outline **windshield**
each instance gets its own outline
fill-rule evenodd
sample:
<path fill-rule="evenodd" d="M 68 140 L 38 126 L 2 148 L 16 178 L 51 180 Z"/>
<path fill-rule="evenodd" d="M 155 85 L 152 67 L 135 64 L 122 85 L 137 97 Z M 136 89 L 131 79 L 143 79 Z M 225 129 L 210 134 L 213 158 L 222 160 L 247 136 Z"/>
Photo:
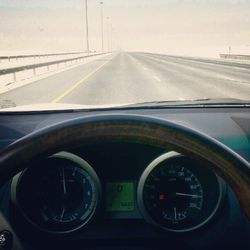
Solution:
<path fill-rule="evenodd" d="M 0 105 L 2 109 L 11 106 L 31 105 L 35 108 L 37 104 L 54 104 L 83 105 L 112 105 L 135 104 L 148 102 L 179 101 L 214 100 L 223 99 L 228 100 L 232 99 L 245 102 L 250 101 L 250 0 L 148 0 L 52 0 L 0 0 Z"/>

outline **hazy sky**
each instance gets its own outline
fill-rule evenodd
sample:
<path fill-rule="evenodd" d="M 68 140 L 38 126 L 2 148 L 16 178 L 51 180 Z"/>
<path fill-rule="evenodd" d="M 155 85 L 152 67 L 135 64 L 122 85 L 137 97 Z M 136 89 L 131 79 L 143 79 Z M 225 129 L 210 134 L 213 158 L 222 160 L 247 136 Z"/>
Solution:
<path fill-rule="evenodd" d="M 250 45 L 250 0 L 244 0 L 126 0 L 104 0 L 104 19 L 105 47 L 107 47 L 107 16 L 109 16 L 113 27 L 113 43 L 125 50 L 156 51 L 161 51 L 170 53 L 183 52 L 194 52 L 201 53 L 205 51 L 224 49 L 230 45 L 233 47 Z M 0 50 L 8 50 L 51 51 L 82 50 L 86 48 L 85 39 L 84 0 L 0 0 Z M 100 5 L 98 0 L 89 0 L 89 17 L 90 47 L 94 50 L 99 50 L 101 45 Z"/>

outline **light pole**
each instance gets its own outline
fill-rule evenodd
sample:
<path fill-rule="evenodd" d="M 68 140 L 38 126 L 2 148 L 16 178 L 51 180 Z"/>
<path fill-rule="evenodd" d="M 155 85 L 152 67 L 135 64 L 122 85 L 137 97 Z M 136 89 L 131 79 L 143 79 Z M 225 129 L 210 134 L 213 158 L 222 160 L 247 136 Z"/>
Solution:
<path fill-rule="evenodd" d="M 85 14 L 86 28 L 86 48 L 88 54 L 89 52 L 89 38 L 88 23 L 88 0 L 85 0 Z"/>
<path fill-rule="evenodd" d="M 113 47 L 113 27 L 111 23 L 110 28 L 110 49 L 112 53 Z"/>
<path fill-rule="evenodd" d="M 106 30 L 107 38 L 107 49 L 108 53 L 110 49 L 109 38 L 109 17 L 106 18 L 107 22 L 107 32 Z"/>
<path fill-rule="evenodd" d="M 101 0 L 100 4 L 101 8 L 101 38 L 102 52 L 104 52 L 104 40 L 103 35 L 104 37 L 103 30 L 103 3 Z"/>
<path fill-rule="evenodd" d="M 116 51 L 118 47 L 117 40 L 117 34 L 116 29 L 113 28 L 112 39 L 112 47 L 114 51 Z"/>

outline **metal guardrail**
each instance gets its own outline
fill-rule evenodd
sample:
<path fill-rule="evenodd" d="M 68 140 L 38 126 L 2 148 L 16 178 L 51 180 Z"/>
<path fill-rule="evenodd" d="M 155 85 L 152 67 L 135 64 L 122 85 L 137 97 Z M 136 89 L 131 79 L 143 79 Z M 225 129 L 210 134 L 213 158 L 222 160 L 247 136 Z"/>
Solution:
<path fill-rule="evenodd" d="M 70 62 L 71 61 L 75 61 L 86 58 L 92 57 L 98 55 L 107 54 L 105 53 L 100 53 L 98 54 L 88 55 L 77 57 L 65 59 L 63 59 L 47 62 L 32 64 L 20 66 L 4 69 L 0 69 L 0 75 L 11 74 L 11 73 L 15 73 L 26 70 L 34 69 L 35 70 L 37 68 L 44 67 L 57 64 Z"/>
<path fill-rule="evenodd" d="M 231 59 L 246 60 L 250 60 L 250 55 L 233 54 L 220 54 L 220 58 L 225 59 Z"/>
<path fill-rule="evenodd" d="M 60 56 L 67 55 L 72 55 L 86 53 L 84 52 L 66 52 L 64 53 L 56 53 L 40 54 L 25 55 L 21 55 L 5 56 L 0 56 L 0 60 L 4 60 L 8 59 L 10 61 L 11 59 L 15 59 L 22 58 L 20 59 L 29 58 L 37 58 L 37 57 L 39 58 L 53 56 L 58 56 L 62 55 Z"/>

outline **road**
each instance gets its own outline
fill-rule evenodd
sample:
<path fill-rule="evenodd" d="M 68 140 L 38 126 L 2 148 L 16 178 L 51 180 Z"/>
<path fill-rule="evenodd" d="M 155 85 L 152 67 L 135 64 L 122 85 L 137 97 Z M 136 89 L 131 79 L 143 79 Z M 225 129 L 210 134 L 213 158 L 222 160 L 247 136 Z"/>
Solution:
<path fill-rule="evenodd" d="M 210 62 L 205 62 L 154 54 L 140 53 L 124 53 L 113 54 L 97 60 L 54 75 L 13 90 L 0 95 L 0 100 L 12 100 L 17 105 L 23 105 L 37 103 L 48 103 L 55 102 L 81 104 L 87 105 L 110 104 L 121 104 L 154 101 L 185 100 L 207 98 L 237 98 L 250 100 L 250 69 L 233 65 L 226 65 Z"/>

